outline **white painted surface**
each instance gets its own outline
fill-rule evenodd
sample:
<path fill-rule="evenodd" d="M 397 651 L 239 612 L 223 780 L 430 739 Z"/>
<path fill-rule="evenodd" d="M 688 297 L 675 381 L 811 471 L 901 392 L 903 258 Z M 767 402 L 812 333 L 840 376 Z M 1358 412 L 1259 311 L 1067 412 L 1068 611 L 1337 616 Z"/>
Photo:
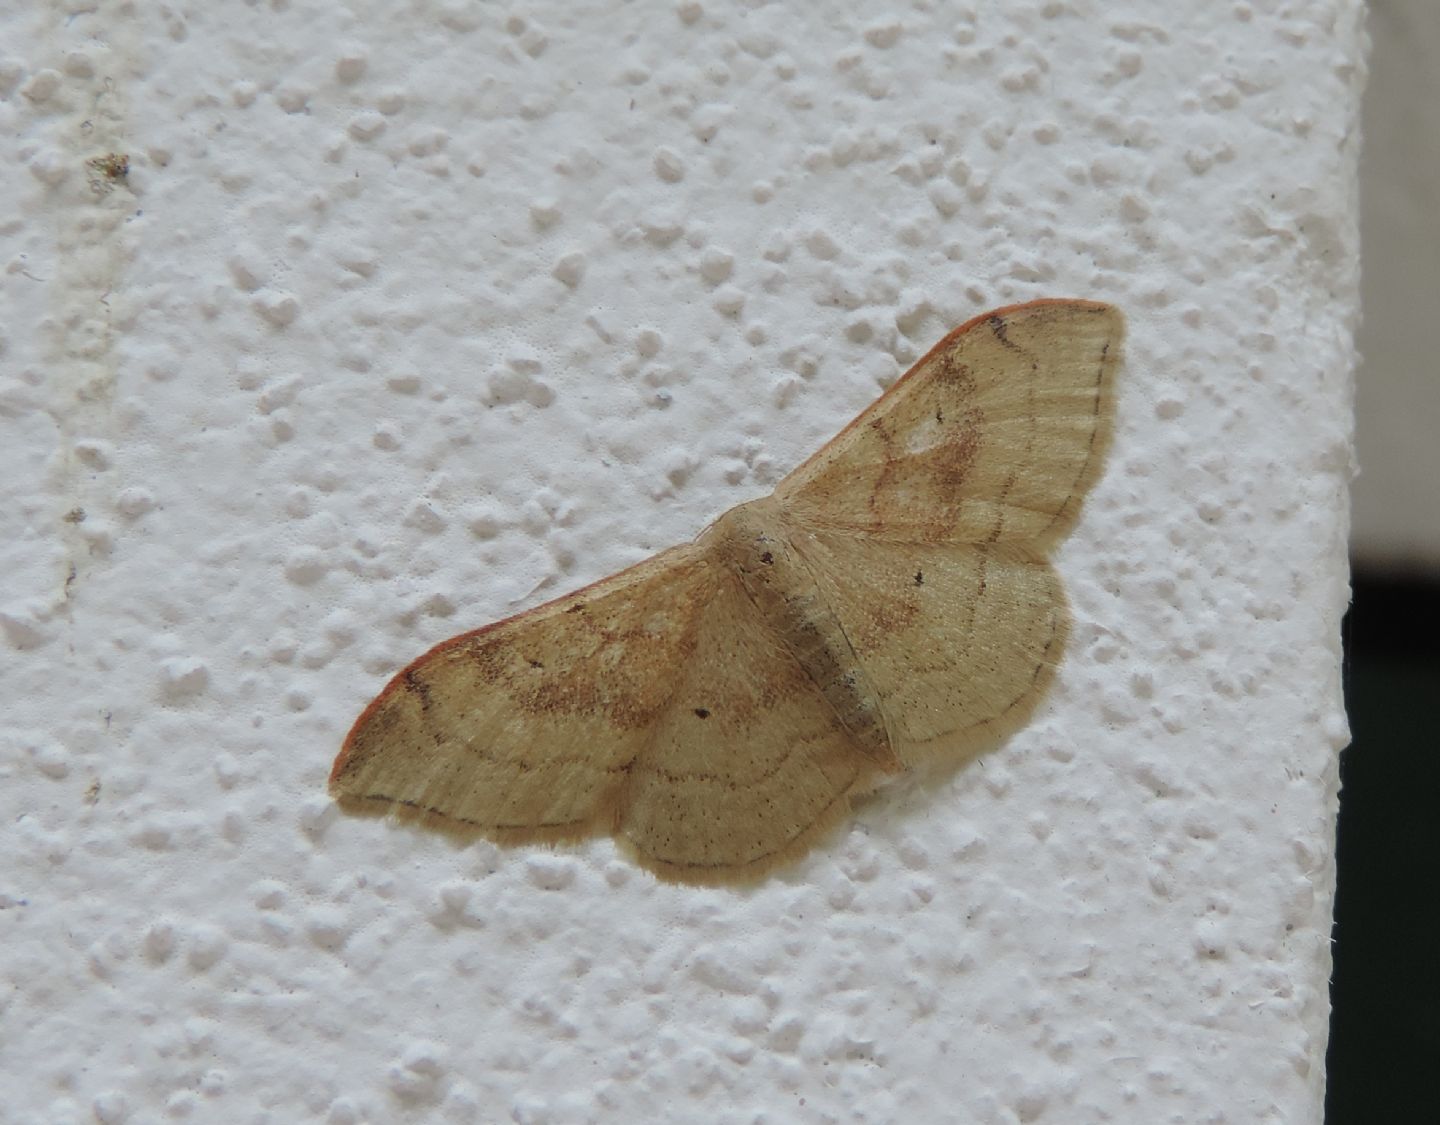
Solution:
<path fill-rule="evenodd" d="M 1219 5 L 1080 2 L 811 6 L 718 3 L 490 6 L 444 2 L 52 9 L 10 15 L 0 105 L 4 149 L 3 554 L 4 1044 L 7 1110 L 15 1121 L 1316 1121 L 1323 1089 L 1336 751 L 1346 740 L 1339 693 L 1356 265 L 1356 107 L 1363 69 L 1359 3 Z M 780 878 L 748 893 L 663 886 L 619 860 L 608 840 L 555 853 L 470 847 L 334 812 L 323 782 L 344 729 L 391 671 L 435 641 L 612 571 L 694 533 L 725 507 L 759 493 L 843 424 L 949 327 L 988 307 L 1043 294 L 1112 299 L 1129 313 L 1130 341 L 1113 463 L 1061 557 L 1079 624 L 1058 688 L 1033 726 L 936 793 L 902 786 L 865 807 L 850 830 Z M 97 193 L 83 162 L 108 150 L 130 154 L 129 180 Z"/>

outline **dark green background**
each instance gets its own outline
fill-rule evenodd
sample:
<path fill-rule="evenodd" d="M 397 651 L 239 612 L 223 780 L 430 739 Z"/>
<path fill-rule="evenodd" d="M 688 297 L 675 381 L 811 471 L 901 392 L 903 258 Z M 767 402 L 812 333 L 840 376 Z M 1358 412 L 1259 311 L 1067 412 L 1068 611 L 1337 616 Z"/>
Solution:
<path fill-rule="evenodd" d="M 1342 755 L 1331 1033 L 1327 1062 L 1327 1125 L 1440 1121 L 1440 752 L 1440 581 L 1388 577 L 1356 571 L 1352 606 L 1346 621 L 1346 692 L 1353 742 Z"/>

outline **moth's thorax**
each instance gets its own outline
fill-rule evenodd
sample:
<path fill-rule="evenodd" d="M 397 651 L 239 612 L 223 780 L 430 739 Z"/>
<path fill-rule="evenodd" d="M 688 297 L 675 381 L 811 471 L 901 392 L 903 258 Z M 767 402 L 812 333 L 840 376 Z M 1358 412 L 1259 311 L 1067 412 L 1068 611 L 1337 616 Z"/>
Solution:
<path fill-rule="evenodd" d="M 771 498 L 767 497 L 736 506 L 717 518 L 702 534 L 700 542 L 711 547 L 725 564 L 744 573 L 762 575 L 775 566 L 777 553 L 783 553 L 790 537 L 781 514 Z"/>
<path fill-rule="evenodd" d="M 860 750 L 875 765 L 888 772 L 901 769 L 879 705 L 879 698 L 803 551 L 807 530 L 791 525 L 772 496 L 734 507 L 716 520 L 699 539 L 738 580 L 757 609 L 820 690 Z"/>

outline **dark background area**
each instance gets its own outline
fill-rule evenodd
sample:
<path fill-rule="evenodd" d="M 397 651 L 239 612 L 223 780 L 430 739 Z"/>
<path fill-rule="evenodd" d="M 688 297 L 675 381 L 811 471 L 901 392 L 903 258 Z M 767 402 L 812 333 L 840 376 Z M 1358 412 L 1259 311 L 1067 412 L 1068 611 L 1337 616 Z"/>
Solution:
<path fill-rule="evenodd" d="M 1352 603 L 1345 625 L 1347 703 L 1353 743 L 1342 755 L 1337 857 L 1338 877 L 1333 936 L 1332 1017 L 1327 1062 L 1326 1122 L 1333 1125 L 1440 1121 L 1440 841 L 1440 578 L 1400 577 L 1356 569 Z"/>

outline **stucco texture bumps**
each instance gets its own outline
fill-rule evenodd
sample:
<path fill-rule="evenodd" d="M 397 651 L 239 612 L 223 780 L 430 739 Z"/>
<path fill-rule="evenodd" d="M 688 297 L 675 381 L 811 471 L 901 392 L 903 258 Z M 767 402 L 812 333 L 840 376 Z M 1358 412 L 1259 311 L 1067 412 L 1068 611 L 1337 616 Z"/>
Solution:
<path fill-rule="evenodd" d="M 8 1119 L 64 1121 L 1293 1121 L 1318 1119 L 1323 1080 L 1335 752 L 1345 739 L 1338 684 L 1355 284 L 1355 118 L 1364 62 L 1359 3 L 1182 5 L 1085 2 L 813 6 L 718 3 L 490 6 L 445 1 L 410 5 L 35 6 L 10 18 L 0 75 L 3 199 L 4 586 L 0 609 L 6 869 L 0 881 Z M 939 787 L 900 786 L 863 805 L 849 831 L 770 882 L 746 891 L 661 886 L 600 841 L 553 852 L 469 846 L 337 813 L 323 786 L 344 729 L 391 672 L 429 645 L 687 540 L 727 506 L 766 492 L 950 328 L 985 308 L 1049 294 L 1109 300 L 1127 312 L 1129 335 L 1111 465 L 1058 558 L 1077 618 L 1071 651 L 1043 711 L 1004 747 Z M 124 154 L 126 174 L 96 177 L 92 160 Z"/>

